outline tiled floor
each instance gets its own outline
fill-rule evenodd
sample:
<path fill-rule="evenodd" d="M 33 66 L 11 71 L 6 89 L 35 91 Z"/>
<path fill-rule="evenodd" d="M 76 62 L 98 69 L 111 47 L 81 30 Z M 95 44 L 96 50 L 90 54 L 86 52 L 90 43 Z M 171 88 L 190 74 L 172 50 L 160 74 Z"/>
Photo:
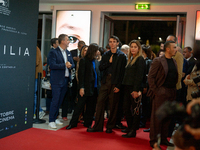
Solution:
<path fill-rule="evenodd" d="M 69 125 L 70 120 L 71 120 L 72 115 L 73 111 L 70 115 L 69 113 L 67 117 L 69 119 L 66 121 L 65 122 L 59 114 L 59 119 L 62 123 L 63 121 L 63 125 L 56 125 L 57 127 L 57 129 L 52 129 L 48 126 L 49 122 L 49 115 L 48 114 L 43 117 L 42 119 L 46 121 L 45 123 L 38 124 L 34 123 L 33 126 L 33 128 L 37 128 L 42 129 L 52 130 L 56 131 L 68 125 Z M 45 109 L 46 108 L 42 109 L 45 110 Z"/>

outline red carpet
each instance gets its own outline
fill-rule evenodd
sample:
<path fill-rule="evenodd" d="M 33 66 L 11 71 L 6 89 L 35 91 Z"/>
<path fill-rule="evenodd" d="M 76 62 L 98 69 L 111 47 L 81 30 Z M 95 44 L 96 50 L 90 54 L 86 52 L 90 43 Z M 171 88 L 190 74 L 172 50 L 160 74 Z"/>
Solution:
<path fill-rule="evenodd" d="M 123 133 L 118 129 L 113 130 L 114 132 L 110 134 L 104 132 L 90 133 L 86 132 L 86 128 L 81 124 L 79 123 L 77 128 L 74 128 L 70 130 L 63 128 L 57 131 L 51 131 L 49 130 L 32 128 L 18 133 L 4 138 L 0 139 L 0 150 L 57 150 L 90 150 L 88 149 L 95 150 L 150 150 L 152 149 L 149 144 L 149 134 L 142 131 L 143 129 L 138 130 L 137 133 L 136 138 L 122 138 L 121 136 Z M 163 150 L 167 148 L 162 146 Z"/>

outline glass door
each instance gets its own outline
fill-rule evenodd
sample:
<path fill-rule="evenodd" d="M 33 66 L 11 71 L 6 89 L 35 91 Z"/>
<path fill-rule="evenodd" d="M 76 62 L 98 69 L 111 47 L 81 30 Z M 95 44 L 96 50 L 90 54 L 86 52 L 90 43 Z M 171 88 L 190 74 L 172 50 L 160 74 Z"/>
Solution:
<path fill-rule="evenodd" d="M 47 62 L 47 56 L 51 47 L 51 42 L 50 44 L 52 29 L 52 15 L 42 14 L 40 16 L 39 14 L 38 27 L 38 36 L 37 43 L 39 47 L 41 50 L 42 60 L 43 64 Z"/>
<path fill-rule="evenodd" d="M 176 30 L 177 44 L 179 46 L 182 48 L 184 48 L 185 38 L 185 33 L 186 23 L 185 18 L 180 18 L 180 15 L 177 15 L 177 23 Z"/>
<path fill-rule="evenodd" d="M 109 17 L 108 16 L 104 15 L 104 21 L 103 36 L 103 47 L 106 47 L 107 43 L 108 45 L 108 40 L 113 33 L 113 29 L 114 25 L 113 20 Z"/>

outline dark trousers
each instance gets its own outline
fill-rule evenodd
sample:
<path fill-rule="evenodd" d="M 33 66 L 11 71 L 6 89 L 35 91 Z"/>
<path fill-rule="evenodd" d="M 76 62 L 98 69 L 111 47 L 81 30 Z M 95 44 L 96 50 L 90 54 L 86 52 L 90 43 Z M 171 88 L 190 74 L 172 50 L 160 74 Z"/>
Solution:
<path fill-rule="evenodd" d="M 142 104 L 141 115 L 140 119 L 141 118 L 140 120 L 143 125 L 146 125 L 147 119 L 149 119 L 151 115 L 150 116 L 151 112 L 151 107 L 150 100 L 149 96 L 148 98 L 146 94 L 142 94 Z"/>
<path fill-rule="evenodd" d="M 161 140 L 166 140 L 168 135 L 168 130 L 170 122 L 170 120 L 168 120 L 164 122 L 160 122 L 160 121 L 156 115 L 156 110 L 166 101 L 174 101 L 176 98 L 176 89 L 174 88 L 168 88 L 161 86 L 163 87 L 160 87 L 156 93 L 156 94 L 153 100 L 152 101 L 152 109 L 150 125 L 150 144 L 153 145 L 156 141 L 157 143 L 157 135 L 160 134 L 161 134 Z"/>
<path fill-rule="evenodd" d="M 48 111 L 50 111 L 50 107 L 52 100 L 52 91 L 47 89 L 46 92 L 47 95 L 46 100 L 46 111 L 50 112 Z"/>
<path fill-rule="evenodd" d="M 62 117 L 67 117 L 68 112 L 69 102 L 71 99 L 71 88 L 68 87 L 68 89 L 63 100 L 62 107 Z"/>
<path fill-rule="evenodd" d="M 75 107 L 78 95 L 78 91 L 79 93 L 77 86 L 78 88 L 76 77 L 72 80 L 71 94 L 71 98 L 69 100 L 69 109 L 70 111 L 75 109 L 73 108 Z"/>
<path fill-rule="evenodd" d="M 59 109 L 61 105 L 67 90 L 68 84 L 68 82 L 69 78 L 65 78 L 65 83 L 64 81 L 63 85 L 59 85 L 53 84 L 51 85 L 52 91 L 52 100 L 50 108 L 49 118 L 49 122 L 55 122 L 56 119 L 59 113 Z"/>
<path fill-rule="evenodd" d="M 113 90 L 115 86 L 116 85 L 112 85 L 111 82 L 111 76 L 108 75 L 106 79 L 106 83 L 105 84 L 101 84 L 100 90 L 99 91 L 99 95 L 97 101 L 96 115 L 95 120 L 95 125 L 92 127 L 96 130 L 103 130 L 104 120 L 105 102 L 107 99 L 108 96 L 109 102 L 110 115 L 107 123 L 106 128 L 111 129 L 115 127 L 116 120 L 116 116 L 118 108 L 119 99 L 120 95 L 120 92 L 116 93 L 115 94 Z"/>
<path fill-rule="evenodd" d="M 116 117 L 116 125 L 120 125 L 121 123 L 121 119 L 122 119 L 124 115 L 123 110 L 124 96 L 124 86 L 121 86 L 120 93 L 120 97 L 119 101 L 117 114 Z"/>
<path fill-rule="evenodd" d="M 124 88 L 124 111 L 128 127 L 128 129 L 137 131 L 135 130 L 139 129 L 140 115 L 140 109 L 139 111 L 141 100 L 141 96 L 135 99 L 133 98 L 131 94 L 134 91 L 130 90 L 133 88 L 131 88 L 132 86 L 125 85 Z"/>
<path fill-rule="evenodd" d="M 84 106 L 86 105 L 86 110 L 84 114 L 84 126 L 88 127 L 92 125 L 93 118 L 95 111 L 97 99 L 97 88 L 95 88 L 94 93 L 92 96 L 86 96 L 80 97 L 82 96 L 78 95 L 78 101 L 76 106 L 74 110 L 74 112 L 72 118 L 70 122 L 70 125 L 75 126 L 77 126 L 79 117 L 83 110 L 84 110 Z"/>

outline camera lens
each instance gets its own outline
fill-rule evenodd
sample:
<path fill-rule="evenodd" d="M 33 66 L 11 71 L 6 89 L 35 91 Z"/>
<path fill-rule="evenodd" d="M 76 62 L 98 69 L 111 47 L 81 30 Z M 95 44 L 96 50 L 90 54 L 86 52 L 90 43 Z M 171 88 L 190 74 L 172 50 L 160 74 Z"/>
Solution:
<path fill-rule="evenodd" d="M 200 91 L 195 91 L 194 93 L 194 90 L 191 94 L 192 98 L 196 98 L 200 97 Z"/>

